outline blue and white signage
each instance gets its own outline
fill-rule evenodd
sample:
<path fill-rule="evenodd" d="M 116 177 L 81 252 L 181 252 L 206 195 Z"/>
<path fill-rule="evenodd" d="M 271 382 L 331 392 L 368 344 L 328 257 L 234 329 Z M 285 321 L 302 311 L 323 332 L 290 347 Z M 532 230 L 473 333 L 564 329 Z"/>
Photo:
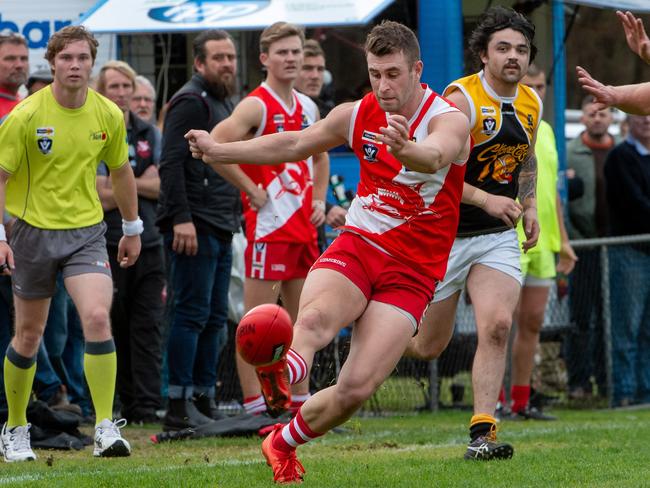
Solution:
<path fill-rule="evenodd" d="M 30 72 L 48 68 L 48 64 L 44 57 L 46 47 L 49 39 L 53 33 L 68 25 L 75 23 L 84 13 L 94 6 L 97 0 L 31 0 L 27 2 L 23 0 L 0 0 L 0 31 L 10 30 L 24 35 L 28 43 L 30 63 Z M 96 65 L 100 66 L 112 56 L 115 56 L 115 36 L 98 36 L 99 45 Z"/>
<path fill-rule="evenodd" d="M 101 0 L 79 22 L 95 33 L 135 33 L 203 30 L 209 28 L 238 29 L 262 29 L 277 21 L 287 21 L 304 26 L 316 26 L 365 24 L 390 4 L 394 0 L 182 0 Z"/>

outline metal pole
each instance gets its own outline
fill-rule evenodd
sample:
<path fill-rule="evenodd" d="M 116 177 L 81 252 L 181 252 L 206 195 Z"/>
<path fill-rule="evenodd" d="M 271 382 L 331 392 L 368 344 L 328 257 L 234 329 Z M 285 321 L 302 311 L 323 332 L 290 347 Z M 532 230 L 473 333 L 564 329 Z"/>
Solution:
<path fill-rule="evenodd" d="M 553 20 L 552 24 L 553 34 L 554 66 L 553 81 L 554 109 L 554 125 L 558 158 L 558 176 L 559 190 L 562 201 L 566 206 L 567 198 L 567 192 L 565 175 L 566 169 L 565 113 L 566 103 L 566 78 L 567 76 L 565 64 L 566 60 L 565 45 L 564 0 L 553 0 L 552 5 L 552 14 Z"/>
<path fill-rule="evenodd" d="M 601 279 L 601 293 L 602 299 L 601 308 L 603 323 L 603 332 L 605 344 L 606 379 L 608 392 L 608 403 L 611 408 L 613 405 L 613 376 L 612 353 L 611 320 L 610 293 L 609 267 L 608 250 L 608 246 L 602 245 L 600 253 Z"/>

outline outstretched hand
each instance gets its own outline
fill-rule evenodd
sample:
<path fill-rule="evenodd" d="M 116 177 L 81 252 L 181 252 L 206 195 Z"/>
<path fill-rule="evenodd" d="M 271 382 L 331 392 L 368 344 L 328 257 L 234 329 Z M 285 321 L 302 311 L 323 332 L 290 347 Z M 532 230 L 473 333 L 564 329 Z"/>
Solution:
<path fill-rule="evenodd" d="M 636 17 L 629 11 L 625 12 L 617 11 L 616 13 L 624 29 L 627 43 L 630 49 L 640 57 L 645 63 L 650 64 L 650 39 L 647 35 L 642 20 Z"/>
<path fill-rule="evenodd" d="M 615 89 L 611 86 L 605 85 L 592 77 L 587 70 L 579 66 L 576 66 L 576 71 L 579 83 L 584 90 L 594 96 L 597 109 L 600 110 L 617 105 L 618 101 Z"/>

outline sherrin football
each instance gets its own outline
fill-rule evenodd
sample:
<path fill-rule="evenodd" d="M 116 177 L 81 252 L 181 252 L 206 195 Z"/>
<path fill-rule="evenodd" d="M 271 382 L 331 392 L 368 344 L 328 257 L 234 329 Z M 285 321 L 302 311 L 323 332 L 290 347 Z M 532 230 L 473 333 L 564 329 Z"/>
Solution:
<path fill-rule="evenodd" d="M 236 335 L 236 347 L 240 355 L 246 362 L 255 366 L 261 366 L 271 364 L 284 357 L 288 351 L 292 341 L 293 333 L 292 321 L 287 311 L 279 305 L 273 304 L 264 304 L 253 308 L 243 316 L 237 328 Z"/>

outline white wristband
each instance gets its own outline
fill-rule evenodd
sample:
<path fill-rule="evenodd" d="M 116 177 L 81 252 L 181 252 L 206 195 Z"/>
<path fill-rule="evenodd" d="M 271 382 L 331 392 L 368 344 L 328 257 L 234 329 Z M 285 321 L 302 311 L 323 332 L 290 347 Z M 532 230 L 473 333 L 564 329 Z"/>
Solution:
<path fill-rule="evenodd" d="M 326 207 L 325 202 L 322 200 L 313 200 L 312 204 L 312 208 L 317 208 L 323 211 L 324 212 Z"/>
<path fill-rule="evenodd" d="M 0 241 L 7 241 L 5 227 L 3 224 L 0 224 Z"/>
<path fill-rule="evenodd" d="M 122 218 L 122 228 L 124 236 L 134 236 L 142 234 L 144 229 L 143 222 L 139 217 L 135 220 L 131 221 L 127 221 Z"/>

